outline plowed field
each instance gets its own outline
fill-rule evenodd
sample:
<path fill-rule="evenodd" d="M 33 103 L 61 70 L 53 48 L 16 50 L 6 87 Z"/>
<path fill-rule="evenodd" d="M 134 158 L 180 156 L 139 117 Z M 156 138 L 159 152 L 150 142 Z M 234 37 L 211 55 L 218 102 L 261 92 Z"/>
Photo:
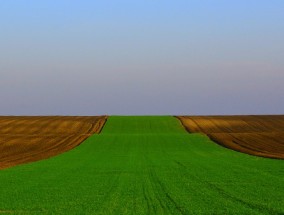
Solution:
<path fill-rule="evenodd" d="M 98 133 L 104 124 L 106 117 L 102 116 L 98 117 L 81 117 L 61 116 L 41 117 L 37 116 L 33 117 L 28 117 L 23 116 L 19 117 L 0 117 L 0 169 L 1 169 L 28 162 L 36 161 L 54 156 L 69 150 L 78 145 L 88 137 L 94 133 Z"/>
<path fill-rule="evenodd" d="M 176 118 L 168 116 L 131 116 L 127 117 L 111 116 L 107 121 L 101 133 L 92 135 L 79 146 L 65 153 L 43 160 L 9 168 L 0 171 L 0 213 L 13 214 L 41 214 L 96 214 L 115 215 L 119 214 L 128 215 L 137 214 L 141 215 L 170 214 L 178 215 L 193 214 L 237 214 L 241 215 L 276 214 L 284 214 L 283 194 L 284 190 L 284 160 L 270 159 L 246 155 L 220 146 L 211 141 L 205 134 L 189 134 Z"/>
<path fill-rule="evenodd" d="M 217 143 L 231 149 L 253 155 L 272 158 L 284 159 L 284 115 L 268 115 L 266 116 L 180 116 L 178 117 L 189 132 L 194 133 L 204 133 Z"/>

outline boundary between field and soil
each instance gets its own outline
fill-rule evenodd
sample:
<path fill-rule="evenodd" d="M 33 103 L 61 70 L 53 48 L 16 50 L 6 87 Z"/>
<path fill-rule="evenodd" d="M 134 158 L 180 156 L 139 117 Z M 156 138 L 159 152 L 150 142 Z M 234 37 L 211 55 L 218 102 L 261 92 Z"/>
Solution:
<path fill-rule="evenodd" d="M 254 156 L 275 159 L 284 159 L 284 142 L 282 137 L 284 137 L 284 115 L 235 115 L 233 116 L 174 116 L 179 120 L 181 124 L 188 133 L 200 133 L 206 135 L 211 140 L 217 144 L 228 149 Z M 229 123 L 232 121 L 239 123 L 240 125 L 234 127 Z"/>

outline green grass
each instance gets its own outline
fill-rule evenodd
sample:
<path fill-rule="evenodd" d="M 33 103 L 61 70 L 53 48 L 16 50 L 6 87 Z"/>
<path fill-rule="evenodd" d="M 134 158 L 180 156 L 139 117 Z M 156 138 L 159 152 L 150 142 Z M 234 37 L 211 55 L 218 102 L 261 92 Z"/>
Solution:
<path fill-rule="evenodd" d="M 92 136 L 79 146 L 73 150 L 53 158 L 30 164 L 23 165 L 0 171 L 0 213 L 15 214 L 156 214 L 284 214 L 284 161 L 254 157 L 229 150 L 221 147 L 212 142 L 205 136 L 198 134 L 187 134 L 178 120 L 171 116 L 157 117 L 114 117 L 109 118 L 101 134 Z"/>

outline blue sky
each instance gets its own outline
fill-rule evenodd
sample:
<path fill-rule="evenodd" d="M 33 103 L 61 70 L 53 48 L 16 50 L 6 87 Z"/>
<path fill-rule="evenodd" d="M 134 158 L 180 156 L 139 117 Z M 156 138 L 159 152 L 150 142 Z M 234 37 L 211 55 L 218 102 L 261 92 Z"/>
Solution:
<path fill-rule="evenodd" d="M 0 99 L 0 115 L 84 115 L 117 114 L 129 115 L 136 114 L 188 114 L 192 115 L 217 114 L 284 114 L 284 2 L 280 0 L 263 1 L 223 0 L 176 1 L 160 0 L 131 1 L 51 0 L 46 1 L 26 0 L 0 1 Z"/>

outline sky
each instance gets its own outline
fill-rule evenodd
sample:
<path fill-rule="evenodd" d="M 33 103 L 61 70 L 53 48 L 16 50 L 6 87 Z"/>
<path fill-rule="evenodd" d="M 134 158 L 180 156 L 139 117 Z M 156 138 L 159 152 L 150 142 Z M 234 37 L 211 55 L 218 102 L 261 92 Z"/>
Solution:
<path fill-rule="evenodd" d="M 284 114 L 284 0 L 279 0 L 150 0 L 109 0 L 105 1 L 85 0 L 12 0 L 2 0 L 0 6 L 0 115 L 182 115 L 228 115 L 251 114 Z"/>

